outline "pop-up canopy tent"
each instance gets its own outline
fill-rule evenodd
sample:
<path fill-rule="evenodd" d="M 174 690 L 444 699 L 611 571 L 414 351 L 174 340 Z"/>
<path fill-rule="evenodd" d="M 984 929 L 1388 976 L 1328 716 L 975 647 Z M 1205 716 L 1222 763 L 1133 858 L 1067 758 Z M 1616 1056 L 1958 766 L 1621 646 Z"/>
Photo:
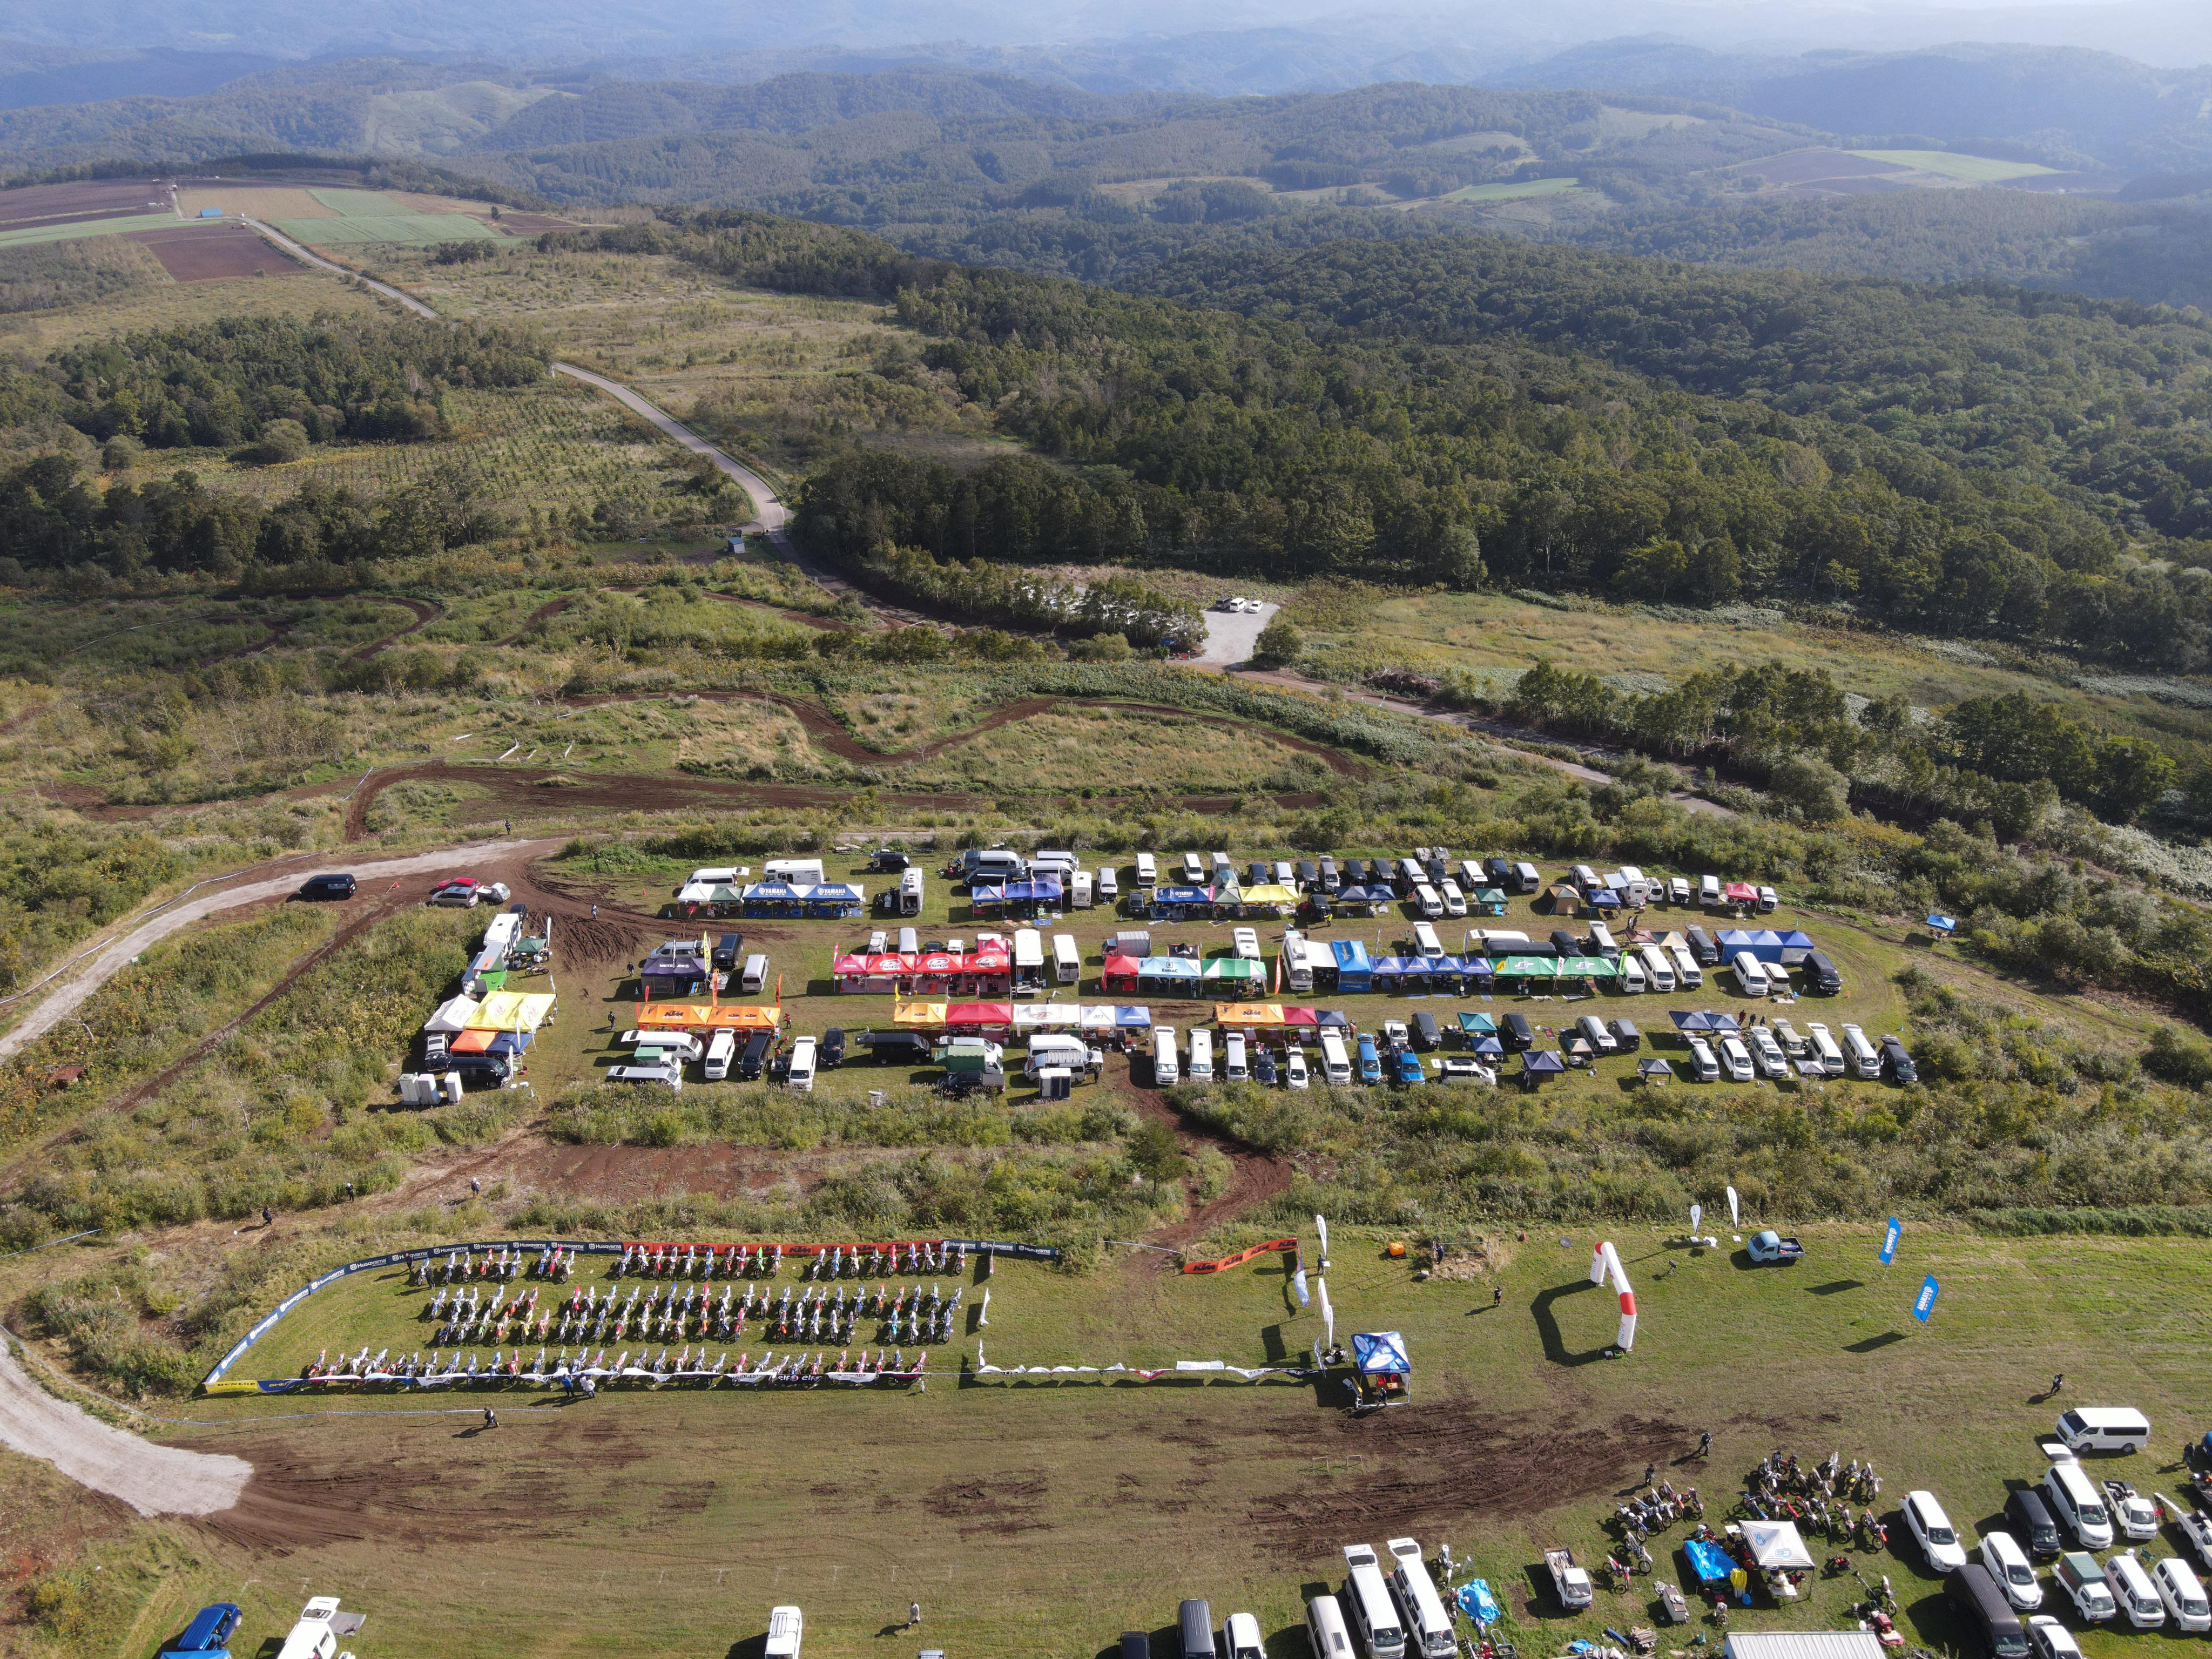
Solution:
<path fill-rule="evenodd" d="M 1810 1570 L 1816 1563 L 1795 1524 L 1786 1521 L 1759 1521 L 1747 1519 L 1741 1523 L 1743 1535 L 1756 1565 L 1765 1571 Z"/>
<path fill-rule="evenodd" d="M 1279 1004 L 1236 1004 L 1217 1003 L 1214 1010 L 1216 1024 L 1224 1028 L 1238 1028 L 1280 1027 L 1286 1024 L 1285 1007 Z"/>
<path fill-rule="evenodd" d="M 1741 1030 L 1734 1014 L 1705 1011 L 1670 1011 L 1670 1017 L 1678 1031 L 1686 1035 L 1696 1033 L 1733 1032 Z"/>
<path fill-rule="evenodd" d="M 521 993 L 502 990 L 488 996 L 466 1022 L 470 1029 L 535 1032 L 554 1012 L 556 996 L 544 993 Z"/>
<path fill-rule="evenodd" d="M 455 1034 L 468 1029 L 479 1005 L 473 998 L 457 996 L 440 1006 L 425 1022 L 422 1029 L 428 1033 Z"/>
<path fill-rule="evenodd" d="M 1291 888 L 1276 884 L 1269 883 L 1243 890 L 1240 902 L 1248 910 L 1258 907 L 1275 907 L 1295 906 L 1298 896 Z"/>
<path fill-rule="evenodd" d="M 1462 1031 L 1471 1037 L 1480 1035 L 1495 1033 L 1498 1030 L 1494 1018 L 1487 1012 L 1462 1011 L 1456 1016 Z"/>
<path fill-rule="evenodd" d="M 893 1023 L 897 1028 L 912 1030 L 941 1030 L 945 1023 L 949 1003 L 943 1001 L 902 1001 L 895 1007 Z"/>
<path fill-rule="evenodd" d="M 1409 1396 L 1410 1360 L 1402 1334 L 1394 1332 L 1354 1334 L 1352 1340 L 1352 1351 L 1361 1405 L 1372 1407 L 1406 1403 Z"/>
<path fill-rule="evenodd" d="M 635 1019 L 640 1030 L 777 1030 L 781 1028 L 783 1014 L 780 1005 L 757 1006 L 721 1004 L 651 1003 L 640 1006 Z"/>
<path fill-rule="evenodd" d="M 1564 1057 L 1559 1052 L 1548 1050 L 1532 1050 L 1522 1053 L 1523 1077 L 1532 1081 L 1545 1075 L 1563 1074 L 1566 1067 Z"/>
<path fill-rule="evenodd" d="M 1662 1085 L 1672 1079 L 1674 1073 L 1670 1062 L 1664 1058 L 1648 1057 L 1639 1060 L 1637 1068 L 1638 1074 L 1646 1084 Z"/>

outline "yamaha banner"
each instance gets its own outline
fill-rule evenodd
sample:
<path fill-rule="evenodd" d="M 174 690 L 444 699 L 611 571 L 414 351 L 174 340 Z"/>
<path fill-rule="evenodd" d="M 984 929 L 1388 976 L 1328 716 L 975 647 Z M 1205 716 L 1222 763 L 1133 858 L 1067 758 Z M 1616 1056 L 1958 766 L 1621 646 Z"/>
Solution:
<path fill-rule="evenodd" d="M 1893 1216 L 1887 1219 L 1885 1238 L 1879 1258 L 1884 1266 L 1891 1265 L 1893 1261 L 1901 1235 L 1901 1226 L 1898 1218 Z"/>

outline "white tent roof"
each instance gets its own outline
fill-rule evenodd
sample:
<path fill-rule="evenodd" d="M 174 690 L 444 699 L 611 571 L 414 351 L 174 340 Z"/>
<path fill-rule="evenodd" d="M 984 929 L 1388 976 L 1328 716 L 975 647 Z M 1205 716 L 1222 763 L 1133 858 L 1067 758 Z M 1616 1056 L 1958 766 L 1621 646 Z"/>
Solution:
<path fill-rule="evenodd" d="M 1886 1651 L 1872 1632 L 1859 1631 L 1764 1631 L 1732 1632 L 1724 1639 L 1724 1659 L 1882 1659 Z"/>
<path fill-rule="evenodd" d="M 1816 1564 L 1794 1522 L 1747 1520 L 1741 1523 L 1743 1534 L 1751 1549 L 1755 1563 L 1763 1569 L 1811 1569 Z"/>
<path fill-rule="evenodd" d="M 479 1005 L 475 1000 L 464 996 L 458 996 L 440 1006 L 421 1028 L 425 1031 L 456 1034 L 468 1029 L 468 1021 L 477 1013 Z"/>

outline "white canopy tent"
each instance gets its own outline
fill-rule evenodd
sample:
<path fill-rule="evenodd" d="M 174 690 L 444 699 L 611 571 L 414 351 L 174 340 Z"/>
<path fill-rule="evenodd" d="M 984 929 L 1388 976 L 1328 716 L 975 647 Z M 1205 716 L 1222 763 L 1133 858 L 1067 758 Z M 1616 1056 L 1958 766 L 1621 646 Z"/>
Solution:
<path fill-rule="evenodd" d="M 1817 1565 L 1796 1527 L 1792 1522 L 1747 1520 L 1741 1523 L 1744 1538 L 1750 1547 L 1755 1564 L 1764 1571 L 1809 1570 Z"/>

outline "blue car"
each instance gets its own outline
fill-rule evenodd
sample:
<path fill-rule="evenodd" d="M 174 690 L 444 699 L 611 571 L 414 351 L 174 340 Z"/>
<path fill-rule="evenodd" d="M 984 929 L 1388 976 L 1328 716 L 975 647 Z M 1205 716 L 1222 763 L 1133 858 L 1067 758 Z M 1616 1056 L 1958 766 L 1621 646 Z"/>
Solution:
<path fill-rule="evenodd" d="M 1419 1055 L 1410 1048 L 1397 1050 L 1395 1054 L 1396 1081 L 1401 1085 L 1418 1085 L 1425 1083 L 1425 1075 Z"/>
<path fill-rule="evenodd" d="M 216 1603 L 203 1607 L 183 1631 L 177 1641 L 163 1650 L 161 1659 L 228 1659 L 227 1641 L 242 1620 L 241 1609 L 234 1603 Z"/>
<path fill-rule="evenodd" d="M 1357 1066 L 1359 1080 L 1364 1084 L 1379 1084 L 1382 1079 L 1382 1070 L 1376 1042 L 1370 1035 L 1362 1034 L 1358 1037 Z"/>

